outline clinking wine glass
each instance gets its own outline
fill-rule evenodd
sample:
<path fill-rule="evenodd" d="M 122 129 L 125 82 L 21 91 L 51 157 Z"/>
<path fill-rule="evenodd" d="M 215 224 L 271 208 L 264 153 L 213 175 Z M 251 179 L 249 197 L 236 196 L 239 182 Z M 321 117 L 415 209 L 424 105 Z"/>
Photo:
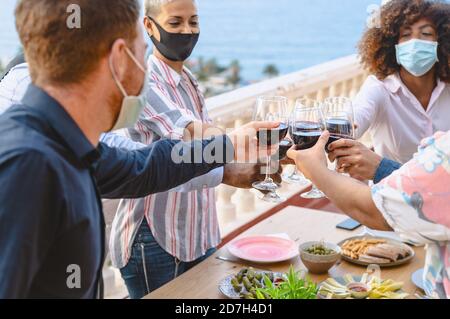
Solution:
<path fill-rule="evenodd" d="M 303 150 L 311 148 L 315 146 L 323 132 L 325 128 L 324 118 L 321 105 L 319 102 L 314 102 L 314 107 L 297 109 L 292 122 L 292 138 L 298 150 Z M 326 198 L 325 194 L 314 185 L 313 184 L 312 190 L 301 195 L 302 198 L 311 199 L 315 199 Z"/>
<path fill-rule="evenodd" d="M 298 171 L 297 167 L 295 165 L 294 171 L 289 175 L 283 175 L 283 180 L 288 183 L 295 184 L 302 186 L 306 186 L 312 184 L 302 173 Z M 295 112 L 302 109 L 307 108 L 314 107 L 315 101 L 307 98 L 303 98 L 297 100 L 293 111 L 290 117 L 289 122 L 289 134 L 292 140 L 293 131 L 292 133 L 292 129 L 293 127 L 292 122 L 295 117 Z"/>
<path fill-rule="evenodd" d="M 326 129 L 330 132 L 330 137 L 328 142 L 326 146 L 326 151 L 329 152 L 328 147 L 330 144 L 341 139 L 354 139 L 354 125 L 352 117 L 346 112 L 336 111 L 330 111 L 325 114 L 325 121 Z"/>
<path fill-rule="evenodd" d="M 352 124 L 352 131 L 353 135 L 350 137 L 353 139 L 357 138 L 356 137 L 355 116 L 353 104 L 351 99 L 346 97 L 330 97 L 326 98 L 323 104 L 323 111 L 326 117 L 334 113 L 334 114 L 342 112 L 346 113 L 348 117 Z"/>
<path fill-rule="evenodd" d="M 338 140 L 343 138 L 348 139 L 356 139 L 356 133 L 355 116 L 353 104 L 350 98 L 344 97 L 330 97 L 324 100 L 324 113 L 326 120 L 326 126 L 330 133 L 330 139 L 326 146 L 326 150 L 328 153 L 328 146 L 332 143 Z"/>
<path fill-rule="evenodd" d="M 281 125 L 277 128 L 269 130 L 262 129 L 257 133 L 258 141 L 260 146 L 269 146 L 279 144 L 286 136 L 288 132 L 287 107 L 288 103 L 287 98 L 278 96 L 268 97 L 258 97 L 253 116 L 253 121 L 279 121 Z M 256 182 L 252 184 L 253 188 L 265 193 L 263 200 L 271 202 L 282 202 L 286 199 L 280 197 L 276 192 L 276 191 L 280 186 L 271 179 L 271 156 L 267 156 L 266 176 L 264 181 L 260 182 Z"/>

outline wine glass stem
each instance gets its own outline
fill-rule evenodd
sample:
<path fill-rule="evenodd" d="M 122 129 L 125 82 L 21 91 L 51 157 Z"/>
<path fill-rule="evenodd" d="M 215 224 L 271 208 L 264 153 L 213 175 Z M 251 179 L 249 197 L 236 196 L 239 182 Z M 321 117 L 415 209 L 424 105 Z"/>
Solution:
<path fill-rule="evenodd" d="M 269 183 L 273 183 L 273 181 L 270 174 L 271 168 L 271 156 L 268 156 L 267 161 L 267 166 L 266 173 L 265 182 Z"/>

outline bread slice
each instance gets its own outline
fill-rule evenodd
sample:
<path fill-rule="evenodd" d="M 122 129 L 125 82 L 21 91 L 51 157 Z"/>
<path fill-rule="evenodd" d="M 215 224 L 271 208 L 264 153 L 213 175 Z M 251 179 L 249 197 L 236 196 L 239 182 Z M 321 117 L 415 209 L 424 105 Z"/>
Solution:
<path fill-rule="evenodd" d="M 393 252 L 397 253 L 399 256 L 400 257 L 396 260 L 406 258 L 409 254 L 410 253 L 408 249 L 405 247 L 397 245 L 389 244 L 381 244 L 376 247 L 380 247 L 382 249 L 388 249 Z"/>
<path fill-rule="evenodd" d="M 393 262 L 398 260 L 401 256 L 401 251 L 397 246 L 386 244 L 382 244 L 370 247 L 369 248 L 366 252 L 367 255 L 375 257 L 384 258 L 391 260 Z"/>
<path fill-rule="evenodd" d="M 366 255 L 360 255 L 359 258 L 360 261 L 368 263 L 379 264 L 383 264 L 390 263 L 391 261 L 391 260 L 384 258 L 377 257 Z"/>

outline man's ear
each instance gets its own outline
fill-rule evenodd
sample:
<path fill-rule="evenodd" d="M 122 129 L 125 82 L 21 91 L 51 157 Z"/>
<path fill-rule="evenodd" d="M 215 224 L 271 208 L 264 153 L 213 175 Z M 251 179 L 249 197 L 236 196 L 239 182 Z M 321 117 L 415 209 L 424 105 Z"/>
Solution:
<path fill-rule="evenodd" d="M 127 47 L 126 41 L 123 39 L 117 39 L 113 44 L 111 50 L 111 66 L 112 70 L 118 81 L 122 82 L 125 78 L 126 74 L 128 68 L 129 58 L 126 51 Z"/>

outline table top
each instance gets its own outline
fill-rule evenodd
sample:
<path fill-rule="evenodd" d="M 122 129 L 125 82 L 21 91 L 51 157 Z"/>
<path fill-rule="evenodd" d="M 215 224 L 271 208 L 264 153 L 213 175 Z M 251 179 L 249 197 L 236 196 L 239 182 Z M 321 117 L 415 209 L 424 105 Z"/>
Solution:
<path fill-rule="evenodd" d="M 218 284 L 226 275 L 235 274 L 243 267 L 247 266 L 280 272 L 287 272 L 291 264 L 298 270 L 305 269 L 299 257 L 287 262 L 271 265 L 259 265 L 247 263 L 243 261 L 233 262 L 218 260 L 217 256 L 230 257 L 226 245 L 208 259 L 176 279 L 145 297 L 149 299 L 221 299 L 226 298 L 218 291 Z M 297 207 L 289 206 L 275 215 L 261 222 L 242 234 L 237 238 L 252 235 L 265 235 L 281 233 L 287 233 L 298 245 L 310 241 L 323 240 L 328 242 L 337 243 L 349 237 L 356 236 L 361 233 L 361 228 L 353 231 L 342 230 L 335 228 L 337 224 L 348 218 L 348 216 Z M 392 279 L 396 281 L 404 282 L 403 290 L 413 298 L 415 293 L 419 291 L 411 280 L 412 273 L 423 267 L 425 258 L 424 248 L 414 247 L 416 254 L 415 258 L 408 264 L 392 268 L 382 268 L 381 277 L 385 279 Z M 356 265 L 343 261 L 330 270 L 329 274 L 319 275 L 307 274 L 313 281 L 318 283 L 330 277 L 338 277 L 346 274 L 361 275 L 365 272 L 366 267 Z"/>

